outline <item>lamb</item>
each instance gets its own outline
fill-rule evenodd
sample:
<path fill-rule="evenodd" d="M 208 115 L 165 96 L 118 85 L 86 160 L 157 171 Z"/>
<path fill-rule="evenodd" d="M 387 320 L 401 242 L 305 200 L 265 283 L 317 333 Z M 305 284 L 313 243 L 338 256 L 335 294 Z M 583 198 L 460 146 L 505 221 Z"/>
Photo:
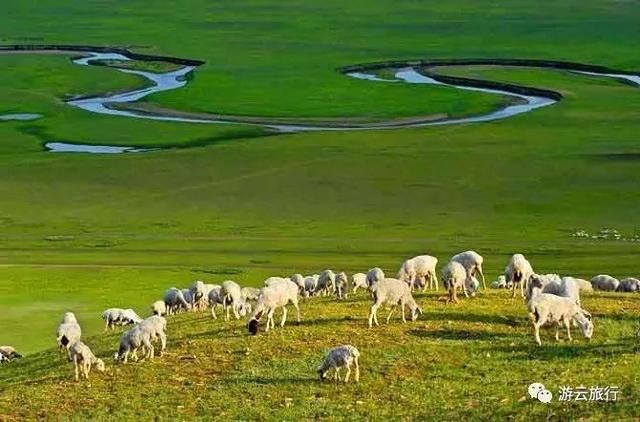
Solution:
<path fill-rule="evenodd" d="M 622 292 L 636 292 L 640 291 L 640 280 L 637 279 L 632 277 L 628 277 L 620 281 L 620 283 L 617 289 L 615 290 Z"/>
<path fill-rule="evenodd" d="M 391 309 L 387 319 L 388 323 L 395 308 L 400 304 L 401 310 L 402 321 L 406 324 L 405 311 L 405 306 L 409 307 L 411 311 L 412 322 L 417 319 L 418 313 L 422 314 L 422 311 L 417 304 L 412 296 L 410 286 L 403 281 L 391 278 L 386 278 L 377 282 L 372 288 L 373 303 L 371 307 L 368 322 L 371 329 L 373 321 L 378 327 L 377 312 L 378 308 L 384 304 L 390 305 Z"/>
<path fill-rule="evenodd" d="M 495 289 L 504 288 L 510 288 L 511 286 L 506 282 L 506 278 L 504 275 L 500 275 L 496 281 L 492 282 L 491 287 Z"/>
<path fill-rule="evenodd" d="M 433 288 L 438 289 L 438 282 L 436 272 L 437 258 L 427 255 L 420 255 L 407 260 L 401 265 L 396 278 L 407 283 L 411 288 L 413 290 L 415 286 L 416 277 L 424 277 L 428 283 L 429 288 Z M 423 290 L 427 289 L 427 283 L 425 283 Z"/>
<path fill-rule="evenodd" d="M 322 272 L 319 276 L 317 283 L 316 292 L 320 293 L 326 296 L 335 292 L 335 274 L 332 270 L 328 269 Z"/>
<path fill-rule="evenodd" d="M 69 350 L 74 343 L 80 340 L 82 332 L 80 327 L 74 314 L 68 311 L 63 317 L 62 321 L 59 325 L 57 331 L 57 342 L 60 352 L 66 351 L 68 358 L 71 358 Z"/>
<path fill-rule="evenodd" d="M 190 306 L 189 302 L 186 301 L 182 291 L 174 287 L 172 287 L 165 292 L 164 300 L 167 310 L 167 314 L 170 315 L 175 314 L 180 309 L 189 310 Z"/>
<path fill-rule="evenodd" d="M 207 293 L 204 282 L 200 280 L 196 280 L 198 281 L 193 282 L 189 288 L 190 293 L 191 297 L 192 308 L 194 311 L 199 310 L 203 310 L 207 307 L 205 302 L 206 298 L 205 294 Z"/>
<path fill-rule="evenodd" d="M 14 347 L 10 346 L 0 346 L 0 360 L 5 359 L 3 360 L 10 361 L 16 359 L 22 358 L 23 356 L 16 351 Z"/>
<path fill-rule="evenodd" d="M 510 259 L 504 273 L 506 280 L 506 282 L 512 284 L 512 298 L 515 298 L 516 294 L 516 284 L 520 284 L 521 296 L 524 297 L 525 288 L 530 277 L 534 272 L 530 263 L 522 254 L 514 254 Z"/>
<path fill-rule="evenodd" d="M 479 275 L 482 282 L 483 289 L 487 289 L 485 279 L 482 268 L 483 261 L 483 257 L 476 252 L 471 250 L 454 255 L 450 260 L 461 264 L 465 269 L 469 278 L 474 277 Z"/>
<path fill-rule="evenodd" d="M 255 310 L 252 315 L 248 324 L 248 330 L 253 335 L 257 334 L 259 321 L 264 313 L 267 312 L 267 318 L 266 331 L 269 331 L 270 326 L 274 329 L 274 325 L 273 315 L 276 308 L 282 307 L 283 313 L 281 327 L 285 325 L 287 314 L 286 304 L 292 303 L 296 309 L 297 315 L 297 322 L 300 323 L 300 312 L 298 304 L 298 287 L 292 280 L 287 282 L 277 283 L 273 285 L 263 288 L 257 302 Z"/>
<path fill-rule="evenodd" d="M 164 316 L 167 314 L 167 309 L 166 305 L 164 301 L 155 301 L 151 306 L 152 313 L 153 315 Z"/>
<path fill-rule="evenodd" d="M 539 293 L 532 298 L 528 303 L 528 307 L 533 325 L 536 341 L 538 345 L 542 345 L 540 338 L 539 331 L 540 327 L 549 322 L 556 324 L 556 341 L 559 341 L 559 329 L 561 321 L 566 326 L 568 340 L 572 341 L 570 330 L 571 325 L 571 321 L 575 321 L 580 328 L 585 338 L 589 341 L 593 334 L 593 324 L 590 319 L 590 315 L 579 306 L 573 299 L 562 297 L 547 293 Z"/>
<path fill-rule="evenodd" d="M 240 315 L 245 316 L 248 308 L 250 310 L 250 305 L 245 302 L 242 297 L 241 287 L 236 282 L 229 280 L 222 282 L 222 292 L 224 299 L 223 307 L 225 311 L 225 320 L 229 320 L 229 312 L 232 308 L 235 317 L 239 320 Z"/>
<path fill-rule="evenodd" d="M 217 319 L 216 315 L 215 310 L 216 305 L 222 305 L 224 309 L 225 300 L 223 291 L 222 290 L 222 286 L 216 284 L 209 292 L 208 298 L 209 306 L 211 310 L 211 314 L 213 319 Z"/>
<path fill-rule="evenodd" d="M 378 267 L 373 267 L 375 268 L 372 268 L 367 272 L 366 279 L 369 289 L 371 289 L 373 285 L 379 281 L 384 279 L 385 277 L 383 270 Z"/>
<path fill-rule="evenodd" d="M 360 354 L 356 347 L 349 345 L 344 345 L 330 349 L 324 360 L 318 368 L 317 371 L 321 380 L 325 380 L 329 370 L 334 369 L 334 378 L 336 381 L 340 381 L 340 377 L 339 372 L 342 367 L 346 367 L 346 372 L 344 382 L 348 383 L 351 372 L 351 366 L 353 365 L 355 369 L 355 382 L 359 382 L 359 358 Z"/>
<path fill-rule="evenodd" d="M 137 315 L 133 309 L 112 308 L 105 310 L 102 314 L 102 318 L 105 322 L 105 331 L 112 329 L 116 326 L 122 326 L 127 325 L 136 324 L 142 321 L 142 318 Z"/>
<path fill-rule="evenodd" d="M 348 283 L 348 278 L 345 272 L 341 272 L 336 275 L 335 280 L 335 286 L 336 294 L 339 299 L 347 299 Z"/>
<path fill-rule="evenodd" d="M 458 303 L 457 294 L 457 289 L 460 287 L 467 298 L 468 296 L 466 285 L 467 281 L 467 273 L 464 267 L 459 262 L 451 261 L 443 268 L 442 273 L 443 286 L 448 292 L 447 304 L 448 302 Z"/>
<path fill-rule="evenodd" d="M 616 279 L 608 275 L 597 275 L 591 279 L 591 283 L 594 290 L 609 291 L 613 291 L 617 290 L 620 284 L 619 280 Z"/>
<path fill-rule="evenodd" d="M 368 289 L 367 279 L 367 275 L 363 273 L 357 273 L 352 275 L 352 291 L 354 294 L 356 293 L 358 288 Z"/>
<path fill-rule="evenodd" d="M 70 354 L 74 364 L 75 382 L 79 381 L 79 372 L 81 372 L 83 377 L 88 380 L 91 367 L 94 365 L 99 372 L 104 372 L 105 368 L 103 360 L 96 357 L 88 346 L 80 341 L 77 341 L 70 349 Z"/>

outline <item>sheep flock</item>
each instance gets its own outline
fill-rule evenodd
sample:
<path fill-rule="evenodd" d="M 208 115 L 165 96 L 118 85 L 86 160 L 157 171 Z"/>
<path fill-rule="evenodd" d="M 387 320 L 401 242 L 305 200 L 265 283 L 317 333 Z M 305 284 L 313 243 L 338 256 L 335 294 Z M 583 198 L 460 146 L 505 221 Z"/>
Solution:
<path fill-rule="evenodd" d="M 275 311 L 281 310 L 280 327 L 284 327 L 287 322 L 289 305 L 295 310 L 295 319 L 298 324 L 301 320 L 301 305 L 315 297 L 334 297 L 338 301 L 343 301 L 350 295 L 367 294 L 371 299 L 367 320 L 369 329 L 379 326 L 377 314 L 379 308 L 386 305 L 390 310 L 385 322 L 389 323 L 393 314 L 399 307 L 402 322 L 414 321 L 429 310 L 427 304 L 420 305 L 414 296 L 417 291 L 439 290 L 439 279 L 445 295 L 438 299 L 454 306 L 459 306 L 458 291 L 462 292 L 465 300 L 473 300 L 486 286 L 482 256 L 473 250 L 454 254 L 437 272 L 438 259 L 429 255 L 420 255 L 407 259 L 400 264 L 395 277 L 388 277 L 381 268 L 376 267 L 348 276 L 346 272 L 327 269 L 317 274 L 267 277 L 262 288 L 243 286 L 230 279 L 218 284 L 209 284 L 197 279 L 186 288 L 169 287 L 159 299 L 150 304 L 148 317 L 142 318 L 131 308 L 108 308 L 100 315 L 108 332 L 125 326 L 118 343 L 114 345 L 113 361 L 121 364 L 154 359 L 163 355 L 169 341 L 168 328 L 172 316 L 181 312 L 210 312 L 212 321 L 217 319 L 216 309 L 220 308 L 225 322 L 233 316 L 236 320 L 245 319 L 248 335 L 257 335 L 264 320 L 264 333 L 275 329 Z M 561 328 L 566 332 L 566 340 L 571 342 L 571 327 L 577 328 L 588 342 L 594 336 L 594 323 L 591 313 L 582 306 L 581 293 L 595 291 L 640 292 L 640 280 L 630 277 L 620 280 L 605 274 L 596 275 L 590 280 L 554 274 L 536 274 L 530 261 L 521 254 L 513 254 L 508 260 L 502 275 L 490 285 L 491 289 L 509 289 L 512 297 L 522 296 L 536 343 L 542 345 L 540 329 L 546 325 L 555 326 L 555 339 L 559 341 Z M 88 379 L 92 367 L 100 372 L 105 370 L 105 359 L 97 357 L 83 339 L 80 323 L 73 312 L 66 312 L 60 321 L 56 333 L 56 343 L 62 357 L 73 364 L 75 380 Z M 353 367 L 355 383 L 360 379 L 359 351 L 355 346 L 347 344 L 329 348 L 317 371 L 322 381 L 332 369 L 336 381 L 340 381 L 340 369 L 346 368 L 344 381 L 348 383 Z M 6 363 L 23 357 L 11 346 L 0 346 L 0 363 Z"/>

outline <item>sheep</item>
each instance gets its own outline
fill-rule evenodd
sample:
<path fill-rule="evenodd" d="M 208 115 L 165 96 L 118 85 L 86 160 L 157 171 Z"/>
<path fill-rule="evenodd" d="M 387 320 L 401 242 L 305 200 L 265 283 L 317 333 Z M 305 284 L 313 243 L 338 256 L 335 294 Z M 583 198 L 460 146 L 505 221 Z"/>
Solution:
<path fill-rule="evenodd" d="M 636 292 L 640 291 L 640 280 L 637 279 L 632 277 L 628 277 L 620 281 L 620 283 L 617 289 L 615 290 L 622 292 Z"/>
<path fill-rule="evenodd" d="M 105 368 L 103 360 L 96 357 L 88 346 L 80 341 L 74 343 L 70 350 L 70 354 L 74 364 L 75 382 L 79 381 L 79 372 L 81 372 L 83 377 L 88 380 L 91 367 L 94 365 L 99 372 L 104 372 Z"/>
<path fill-rule="evenodd" d="M 291 281 L 291 279 L 283 277 L 275 276 L 271 276 L 273 277 L 268 277 L 263 283 L 265 287 L 271 286 L 271 285 L 284 282 L 287 281 Z"/>
<path fill-rule="evenodd" d="M 14 347 L 10 346 L 0 346 L 0 359 L 3 359 L 7 361 L 10 361 L 14 359 L 18 359 L 24 357 L 16 351 Z"/>
<path fill-rule="evenodd" d="M 62 321 L 58 326 L 56 339 L 60 353 L 61 352 L 65 351 L 69 359 L 71 358 L 69 349 L 75 342 L 80 341 L 82 332 L 80 327 L 74 314 L 68 311 L 63 317 Z"/>
<path fill-rule="evenodd" d="M 572 341 L 570 330 L 571 321 L 575 321 L 580 328 L 585 338 L 589 341 L 593 334 L 593 324 L 590 319 L 590 315 L 585 311 L 571 298 L 562 297 L 547 293 L 539 293 L 531 298 L 528 304 L 528 308 L 534 329 L 535 339 L 538 345 L 542 345 L 540 338 L 539 331 L 540 327 L 548 322 L 556 324 L 556 341 L 559 341 L 559 332 L 561 322 L 566 326 L 568 340 Z"/>
<path fill-rule="evenodd" d="M 608 275 L 597 275 L 591 279 L 591 283 L 594 290 L 609 291 L 613 291 L 617 290 L 620 284 L 619 280 L 616 279 Z"/>
<path fill-rule="evenodd" d="M 187 310 L 194 311 L 194 313 L 196 309 L 195 306 L 195 299 L 193 295 L 193 292 L 188 288 L 183 288 L 185 289 L 181 289 L 182 296 L 187 303 L 188 305 Z"/>
<path fill-rule="evenodd" d="M 578 284 L 573 277 L 565 277 L 561 278 L 556 274 L 549 274 L 543 275 L 533 274 L 529 279 L 526 296 L 525 295 L 527 302 L 537 294 L 542 293 L 552 294 L 561 297 L 565 297 L 570 299 L 579 306 L 581 306 L 579 291 L 580 291 Z"/>
<path fill-rule="evenodd" d="M 352 275 L 351 280 L 352 278 L 352 292 L 355 294 L 358 288 L 368 289 L 367 279 L 367 275 L 363 273 L 357 273 Z"/>
<path fill-rule="evenodd" d="M 321 380 L 325 380 L 329 370 L 334 369 L 334 378 L 336 381 L 340 381 L 340 377 L 339 372 L 342 367 L 346 367 L 346 372 L 344 382 L 348 383 L 351 372 L 351 366 L 353 365 L 355 369 L 355 382 L 359 382 L 359 377 L 360 373 L 359 368 L 359 358 L 360 354 L 356 347 L 349 345 L 343 345 L 330 349 L 325 358 L 317 370 Z"/>
<path fill-rule="evenodd" d="M 483 261 L 483 257 L 473 250 L 469 250 L 455 255 L 450 260 L 460 263 L 465 269 L 469 278 L 479 275 L 482 282 L 483 289 L 487 289 L 485 279 L 482 268 Z"/>
<path fill-rule="evenodd" d="M 290 278 L 299 288 L 299 292 L 302 293 L 304 292 L 304 282 L 305 278 L 300 274 L 295 274 Z"/>
<path fill-rule="evenodd" d="M 317 287 L 317 278 L 312 276 L 306 276 L 304 282 L 304 286 L 305 284 L 303 295 L 304 293 L 304 297 L 308 297 L 313 295 L 316 293 Z"/>
<path fill-rule="evenodd" d="M 142 347 L 145 351 L 144 358 L 154 358 L 154 348 L 151 342 L 156 338 L 160 338 L 161 342 L 161 347 L 160 356 L 166 347 L 166 319 L 159 316 L 151 316 L 129 330 L 123 333 L 120 339 L 119 349 L 114 356 L 114 360 L 120 360 L 127 364 L 129 352 L 134 360 L 138 361 L 137 350 Z"/>
<path fill-rule="evenodd" d="M 210 306 L 209 303 L 209 293 L 219 285 L 213 284 L 204 284 L 204 293 L 202 301 L 204 308 L 202 309 L 206 309 Z"/>
<path fill-rule="evenodd" d="M 200 280 L 196 280 L 198 281 L 193 282 L 189 288 L 189 291 L 191 296 L 192 310 L 196 311 L 197 310 L 204 310 L 206 307 L 205 301 L 205 297 L 206 291 L 204 282 Z"/>
<path fill-rule="evenodd" d="M 316 291 L 321 294 L 326 296 L 335 292 L 335 274 L 332 270 L 328 269 L 322 272 L 319 276 L 317 283 Z"/>
<path fill-rule="evenodd" d="M 211 310 L 211 314 L 213 319 L 218 319 L 215 312 L 215 308 L 217 304 L 224 306 L 225 301 L 224 299 L 224 295 L 222 290 L 222 286 L 216 284 L 209 292 L 208 296 L 208 300 L 209 306 Z"/>
<path fill-rule="evenodd" d="M 264 313 L 267 312 L 267 318 L 266 331 L 275 327 L 273 315 L 276 308 L 281 307 L 283 311 L 281 327 L 285 325 L 287 314 L 287 310 L 286 305 L 290 303 L 294 305 L 297 313 L 297 322 L 300 323 L 300 312 L 298 304 L 298 287 L 292 280 L 287 282 L 277 283 L 273 285 L 263 288 L 257 302 L 256 307 L 252 315 L 248 324 L 248 330 L 253 335 L 257 334 L 259 321 Z"/>
<path fill-rule="evenodd" d="M 411 317 L 413 322 L 417 319 L 418 313 L 422 314 L 422 311 L 413 298 L 409 285 L 400 280 L 391 278 L 386 278 L 375 283 L 372 289 L 373 303 L 370 309 L 368 324 L 371 329 L 373 321 L 378 327 L 377 312 L 378 308 L 384 304 L 390 305 L 391 309 L 386 321 L 388 324 L 392 314 L 399 303 L 401 310 L 402 321 L 406 324 L 405 311 L 405 306 L 409 307 L 412 313 Z"/>
<path fill-rule="evenodd" d="M 222 293 L 224 297 L 223 306 L 225 313 L 225 320 L 229 320 L 229 312 L 232 308 L 235 317 L 239 320 L 240 315 L 245 316 L 248 308 L 250 310 L 250 305 L 245 302 L 242 297 L 241 287 L 236 282 L 229 280 L 222 282 Z"/>
<path fill-rule="evenodd" d="M 339 299 L 347 299 L 348 283 L 348 278 L 345 272 L 341 272 L 336 275 L 335 280 L 335 288 L 336 294 Z"/>
<path fill-rule="evenodd" d="M 167 313 L 167 308 L 165 302 L 160 300 L 155 302 L 151 305 L 152 315 L 165 316 Z"/>
<path fill-rule="evenodd" d="M 165 292 L 164 300 L 167 310 L 167 314 L 170 315 L 175 314 L 181 308 L 187 311 L 190 307 L 190 304 L 186 300 L 181 290 L 174 287 L 172 287 Z"/>
<path fill-rule="evenodd" d="M 496 281 L 492 282 L 491 287 L 495 289 L 504 288 L 509 288 L 512 286 L 509 284 L 507 284 L 505 275 L 500 275 Z"/>
<path fill-rule="evenodd" d="M 151 334 L 151 341 L 153 342 L 154 339 L 159 339 L 161 343 L 161 349 L 159 355 L 161 357 L 166 348 L 166 334 L 167 324 L 166 319 L 160 316 L 150 316 L 141 322 L 139 325 L 144 328 L 149 330 Z M 153 358 L 154 356 L 154 349 L 152 348 L 150 352 L 150 357 Z"/>
<path fill-rule="evenodd" d="M 113 328 L 118 325 L 123 326 L 125 325 L 136 324 L 142 321 L 142 318 L 137 315 L 133 309 L 110 308 L 106 310 L 102 313 L 102 318 L 105 322 L 105 331 Z"/>
<path fill-rule="evenodd" d="M 378 267 L 374 267 L 374 268 L 369 269 L 366 275 L 366 281 L 369 288 L 370 289 L 371 289 L 373 285 L 379 281 L 384 279 L 385 277 L 383 270 Z"/>
<path fill-rule="evenodd" d="M 419 255 L 404 261 L 397 274 L 397 279 L 406 282 L 410 286 L 412 290 L 416 287 L 415 284 L 416 278 L 421 276 L 426 278 L 429 288 L 433 288 L 438 289 L 438 282 L 436 272 L 437 258 L 427 255 Z M 427 289 L 427 283 L 425 283 L 423 290 Z"/>
<path fill-rule="evenodd" d="M 244 301 L 246 302 L 253 301 L 257 301 L 257 299 L 260 293 L 260 289 L 252 287 L 245 287 L 241 289 L 241 295 Z"/>
<path fill-rule="evenodd" d="M 592 292 L 593 288 L 591 282 L 583 279 L 578 278 L 574 278 L 580 290 L 580 291 L 587 292 Z"/>
<path fill-rule="evenodd" d="M 534 272 L 530 263 L 522 254 L 514 254 L 510 259 L 504 273 L 506 280 L 506 282 L 512 284 L 512 298 L 515 298 L 516 294 L 516 284 L 520 284 L 521 297 L 525 296 L 524 292 L 529 278 Z"/>
<path fill-rule="evenodd" d="M 464 267 L 459 263 L 451 260 L 442 270 L 442 279 L 444 288 L 447 289 L 448 293 L 447 303 L 451 302 L 458 303 L 457 294 L 457 289 L 460 287 L 467 298 L 468 296 L 466 285 L 467 283 L 467 273 Z"/>

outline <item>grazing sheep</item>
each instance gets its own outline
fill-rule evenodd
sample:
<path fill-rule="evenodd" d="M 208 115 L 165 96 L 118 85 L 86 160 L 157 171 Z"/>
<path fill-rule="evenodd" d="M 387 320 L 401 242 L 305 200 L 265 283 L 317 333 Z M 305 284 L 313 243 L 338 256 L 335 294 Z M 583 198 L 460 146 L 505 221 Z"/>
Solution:
<path fill-rule="evenodd" d="M 74 314 L 68 311 L 63 317 L 62 321 L 58 326 L 56 339 L 60 352 L 66 351 L 68 358 L 71 358 L 69 349 L 75 342 L 80 341 L 82 332 L 80 327 Z"/>
<path fill-rule="evenodd" d="M 224 295 L 222 290 L 222 286 L 216 284 L 209 292 L 208 298 L 209 306 L 211 310 L 211 314 L 213 319 L 217 319 L 216 315 L 215 310 L 216 305 L 220 305 L 224 307 L 225 300 Z"/>
<path fill-rule="evenodd" d="M 483 289 L 487 289 L 485 279 L 482 268 L 483 261 L 483 257 L 476 252 L 471 250 L 454 255 L 450 260 L 461 264 L 465 269 L 469 278 L 478 276 L 479 275 L 482 282 Z"/>
<path fill-rule="evenodd" d="M 190 307 L 190 305 L 185 298 L 182 291 L 174 287 L 172 287 L 165 292 L 164 300 L 166 307 L 167 311 L 167 315 L 172 315 L 176 313 L 180 309 L 188 310 Z"/>
<path fill-rule="evenodd" d="M 127 363 L 130 352 L 134 361 L 138 361 L 137 352 L 138 348 L 143 348 L 145 353 L 143 358 L 154 358 L 154 348 L 151 342 L 159 337 L 161 344 L 160 356 L 166 347 L 166 319 L 159 316 L 151 316 L 129 330 L 123 333 L 120 339 L 119 351 L 114 356 L 114 360 L 120 360 L 124 363 Z"/>
<path fill-rule="evenodd" d="M 585 311 L 572 299 L 551 294 L 545 293 L 541 293 L 534 296 L 528 303 L 529 314 L 534 327 L 535 338 L 538 345 L 542 344 L 540 339 L 539 330 L 546 322 L 555 323 L 556 327 L 556 341 L 559 341 L 559 332 L 561 322 L 566 326 L 568 340 L 572 341 L 570 330 L 571 325 L 571 321 L 575 321 L 580 328 L 584 336 L 587 340 L 591 339 L 593 332 L 593 324 L 590 319 L 590 315 Z"/>
<path fill-rule="evenodd" d="M 369 288 L 370 290 L 374 284 L 381 280 L 385 279 L 385 275 L 383 271 L 383 270 L 378 267 L 374 267 L 369 270 L 366 275 L 366 281 Z"/>
<path fill-rule="evenodd" d="M 352 291 L 354 294 L 356 293 L 358 288 L 367 289 L 368 289 L 367 279 L 367 275 L 363 273 L 356 273 L 352 275 Z"/>
<path fill-rule="evenodd" d="M 570 299 L 579 306 L 581 306 L 579 291 L 580 291 L 578 284 L 573 277 L 563 277 L 562 279 L 556 274 L 550 274 L 542 275 L 534 274 L 529 278 L 529 282 L 527 287 L 526 300 L 529 301 L 536 295 L 542 293 L 552 294 L 561 297 L 565 297 Z"/>
<path fill-rule="evenodd" d="M 512 298 L 515 298 L 516 294 L 516 284 L 520 285 L 521 296 L 525 297 L 525 288 L 530 277 L 534 272 L 530 263 L 522 254 L 514 254 L 510 259 L 504 273 L 507 283 L 512 284 Z"/>
<path fill-rule="evenodd" d="M 426 280 L 423 290 L 426 290 L 428 284 L 429 288 L 433 288 L 438 289 L 438 282 L 436 272 L 437 258 L 427 255 L 421 255 L 406 260 L 401 266 L 397 274 L 397 279 L 406 282 L 410 286 L 412 290 L 415 288 L 415 282 L 417 277 L 424 277 Z"/>
<path fill-rule="evenodd" d="M 574 278 L 574 279 L 578 285 L 580 291 L 585 292 L 591 292 L 594 290 L 590 281 L 578 278 Z"/>
<path fill-rule="evenodd" d="M 151 339 L 152 343 L 155 339 L 159 339 L 161 344 L 161 349 L 159 355 L 161 357 L 166 348 L 166 334 L 167 324 L 166 319 L 160 316 L 150 316 L 141 322 L 139 325 L 144 328 L 149 330 L 151 334 Z M 150 352 L 150 357 L 153 358 L 154 356 L 154 351 L 152 348 Z"/>
<path fill-rule="evenodd" d="M 309 297 L 315 294 L 316 293 L 317 285 L 317 278 L 313 276 L 307 276 L 304 281 L 304 285 L 305 285 L 303 293 L 304 297 Z"/>
<path fill-rule="evenodd" d="M 297 322 L 300 323 L 300 312 L 298 304 L 298 286 L 292 281 L 285 282 L 277 283 L 263 288 L 258 299 L 255 310 L 248 324 L 248 329 L 251 334 L 257 334 L 259 321 L 264 313 L 267 313 L 267 318 L 266 331 L 275 326 L 273 316 L 275 309 L 281 307 L 283 311 L 281 327 L 285 325 L 287 314 L 286 304 L 292 303 L 296 309 L 297 315 Z"/>
<path fill-rule="evenodd" d="M 102 372 L 106 369 L 103 360 L 96 357 L 88 346 L 80 341 L 73 344 L 70 349 L 70 354 L 74 364 L 75 382 L 79 381 L 79 372 L 81 372 L 83 377 L 88 380 L 91 367 L 95 366 L 97 371 Z"/>
<path fill-rule="evenodd" d="M 321 272 L 317 281 L 316 291 L 324 296 L 332 294 L 335 292 L 335 273 L 331 270 L 328 269 Z"/>
<path fill-rule="evenodd" d="M 17 352 L 14 347 L 10 346 L 0 346 L 0 359 L 3 359 L 7 361 L 12 361 L 10 360 L 22 358 L 22 355 Z"/>
<path fill-rule="evenodd" d="M 506 278 L 504 275 L 500 275 L 496 281 L 492 282 L 491 287 L 495 289 L 505 288 L 509 288 L 512 286 L 506 282 Z"/>
<path fill-rule="evenodd" d="M 609 291 L 614 291 L 618 289 L 620 282 L 616 279 L 608 275 L 597 275 L 591 279 L 591 283 L 594 290 Z"/>
<path fill-rule="evenodd" d="M 378 308 L 384 304 L 390 305 L 391 309 L 386 321 L 388 323 L 395 308 L 400 304 L 401 310 L 402 321 L 406 323 L 405 312 L 405 306 L 409 307 L 412 313 L 411 317 L 413 322 L 417 319 L 418 313 L 422 314 L 422 310 L 418 306 L 413 297 L 409 285 L 403 281 L 390 278 L 386 278 L 375 283 L 372 289 L 373 303 L 370 309 L 368 324 L 371 329 L 373 321 L 378 327 L 377 312 Z"/>
<path fill-rule="evenodd" d="M 304 283 L 305 277 L 300 274 L 295 274 L 290 278 L 299 288 L 299 292 L 302 294 L 304 291 Z"/>
<path fill-rule="evenodd" d="M 205 294 L 207 293 L 204 282 L 200 280 L 196 280 L 198 281 L 193 282 L 189 288 L 191 298 L 192 310 L 196 311 L 206 309 L 206 304 L 205 302 L 206 298 Z"/>
<path fill-rule="evenodd" d="M 348 278 L 345 272 L 341 272 L 336 275 L 335 280 L 335 288 L 336 294 L 339 299 L 347 299 L 348 283 Z"/>
<path fill-rule="evenodd" d="M 252 287 L 245 287 L 241 289 L 241 293 L 242 297 L 245 302 L 256 301 L 257 301 L 258 297 L 260 293 L 260 289 Z"/>
<path fill-rule="evenodd" d="M 640 291 L 640 280 L 637 279 L 632 277 L 628 277 L 620 281 L 620 283 L 617 289 L 617 291 L 624 292 L 636 292 Z"/>
<path fill-rule="evenodd" d="M 102 314 L 102 318 L 105 322 L 105 331 L 112 329 L 116 326 L 122 326 L 136 324 L 142 321 L 142 318 L 137 315 L 133 309 L 111 308 L 106 310 Z"/>
<path fill-rule="evenodd" d="M 242 316 L 244 317 L 250 307 L 243 299 L 240 285 L 233 281 L 227 280 L 222 283 L 222 293 L 224 297 L 223 306 L 225 313 L 225 320 L 229 320 L 229 312 L 232 308 L 235 317 L 238 319 Z"/>
<path fill-rule="evenodd" d="M 164 301 L 155 301 L 151 306 L 152 313 L 155 315 L 161 316 L 165 316 L 167 313 L 167 309 L 166 305 Z"/>
<path fill-rule="evenodd" d="M 325 380 L 329 370 L 334 369 L 334 378 L 336 381 L 340 381 L 340 377 L 339 372 L 342 367 L 346 367 L 346 372 L 344 382 L 348 383 L 351 372 L 351 366 L 353 365 L 355 369 L 355 382 L 359 382 L 359 358 L 360 354 L 356 347 L 349 345 L 344 345 L 330 349 L 324 360 L 318 368 L 317 371 L 321 380 Z"/>
<path fill-rule="evenodd" d="M 458 303 L 457 294 L 457 289 L 460 287 L 467 298 L 468 296 L 466 285 L 467 283 L 467 273 L 464 267 L 459 263 L 451 260 L 442 270 L 442 279 L 444 288 L 447 289 L 448 293 L 447 303 L 451 302 Z"/>

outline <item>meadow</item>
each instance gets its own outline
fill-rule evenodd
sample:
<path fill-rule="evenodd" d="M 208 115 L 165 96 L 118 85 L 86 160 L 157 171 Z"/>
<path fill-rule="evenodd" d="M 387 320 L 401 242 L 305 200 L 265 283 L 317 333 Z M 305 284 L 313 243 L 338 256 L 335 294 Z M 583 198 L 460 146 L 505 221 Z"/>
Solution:
<path fill-rule="evenodd" d="M 404 258 L 424 252 L 438 257 L 442 265 L 456 252 L 473 248 L 483 255 L 489 281 L 501 273 L 511 253 L 524 253 L 540 273 L 554 272 L 588 278 L 602 272 L 618 277 L 638 276 L 638 242 L 572 239 L 574 231 L 613 227 L 628 235 L 638 233 L 640 89 L 612 80 L 557 71 L 485 67 L 437 69 L 444 74 L 472 76 L 556 90 L 565 96 L 560 103 L 506 121 L 433 128 L 277 135 L 249 125 L 199 125 L 91 115 L 62 103 L 72 96 L 128 90 L 145 82 L 104 67 L 75 67 L 65 55 L 0 55 L 0 113 L 34 112 L 45 116 L 31 122 L 0 122 L 0 344 L 11 344 L 28 356 L 0 368 L 0 419 L 70 418 L 75 419 L 227 418 L 232 419 L 396 419 L 466 418 L 632 419 L 639 416 L 637 331 L 640 303 L 634 294 L 592 294 L 582 300 L 595 317 L 595 338 L 588 345 L 576 331 L 574 343 L 555 343 L 546 331 L 542 347 L 535 347 L 523 303 L 500 291 L 481 292 L 480 297 L 449 307 L 436 300 L 443 292 L 418 295 L 426 315 L 414 323 L 365 328 L 369 301 L 364 293 L 342 303 L 322 298 L 302 304 L 303 324 L 249 338 L 243 321 L 213 322 L 207 314 L 182 314 L 169 321 L 169 352 L 153 362 L 110 367 L 105 374 L 92 373 L 91 383 L 74 384 L 70 366 L 56 355 L 54 332 L 62 313 L 72 309 L 79 317 L 89 344 L 107 360 L 115 351 L 118 334 L 102 335 L 101 311 L 111 306 L 134 307 L 141 315 L 169 286 L 185 287 L 196 278 L 215 283 L 228 279 L 257 287 L 266 276 L 317 272 L 328 267 L 353 273 L 378 265 L 392 275 Z M 570 60 L 632 70 L 640 68 L 640 57 L 632 41 L 640 35 L 636 3 L 620 1 L 567 1 L 542 7 L 539 2 L 348 2 L 187 1 L 178 6 L 140 0 L 117 4 L 95 0 L 80 3 L 52 0 L 45 2 L 10 2 L 10 12 L 0 16 L 1 44 L 54 43 L 128 46 L 131 50 L 206 60 L 185 89 L 154 95 L 144 103 L 178 110 L 256 116 L 377 120 L 443 113 L 453 116 L 481 113 L 504 103 L 504 98 L 444 88 L 375 84 L 343 77 L 335 69 L 350 64 L 400 58 L 509 57 Z M 619 384 L 622 395 L 617 403 L 538 403 L 526 398 L 526 386 L 536 380 L 549 386 Z M 316 381 L 314 370 L 327 347 L 352 342 L 363 352 L 362 383 L 345 387 Z M 150 153 L 117 155 L 55 154 L 42 151 L 44 140 L 115 145 L 171 147 Z"/>

